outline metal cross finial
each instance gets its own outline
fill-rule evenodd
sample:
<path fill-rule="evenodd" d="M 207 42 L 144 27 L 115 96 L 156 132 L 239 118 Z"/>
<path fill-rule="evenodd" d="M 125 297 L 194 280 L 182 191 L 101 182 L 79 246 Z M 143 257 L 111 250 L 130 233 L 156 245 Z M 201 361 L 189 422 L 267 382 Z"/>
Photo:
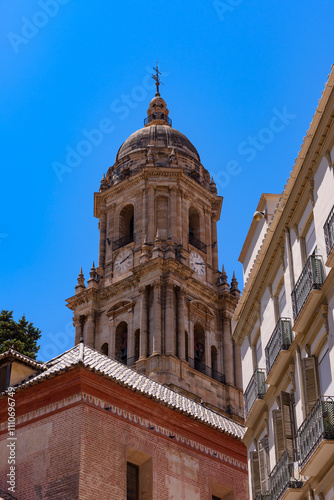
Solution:
<path fill-rule="evenodd" d="M 156 67 L 153 68 L 156 72 L 155 76 L 154 74 L 152 74 L 152 78 L 155 80 L 155 84 L 157 88 L 157 92 L 156 92 L 155 96 L 160 96 L 159 89 L 160 84 L 164 85 L 163 84 L 160 79 L 161 72 L 159 71 L 158 66 L 158 61 L 156 61 Z"/>

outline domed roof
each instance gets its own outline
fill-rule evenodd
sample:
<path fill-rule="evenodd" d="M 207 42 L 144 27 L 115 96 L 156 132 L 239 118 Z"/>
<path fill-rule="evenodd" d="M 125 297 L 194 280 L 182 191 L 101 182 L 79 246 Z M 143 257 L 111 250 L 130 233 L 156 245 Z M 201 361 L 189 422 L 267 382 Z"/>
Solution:
<path fill-rule="evenodd" d="M 187 154 L 199 162 L 200 162 L 200 157 L 196 149 L 186 136 L 177 130 L 172 128 L 168 125 L 156 125 L 151 123 L 150 126 L 145 127 L 136 131 L 123 143 L 119 149 L 116 158 L 117 162 L 127 155 L 141 150 L 145 150 L 149 147 L 168 148 L 174 148 L 181 153 Z"/>

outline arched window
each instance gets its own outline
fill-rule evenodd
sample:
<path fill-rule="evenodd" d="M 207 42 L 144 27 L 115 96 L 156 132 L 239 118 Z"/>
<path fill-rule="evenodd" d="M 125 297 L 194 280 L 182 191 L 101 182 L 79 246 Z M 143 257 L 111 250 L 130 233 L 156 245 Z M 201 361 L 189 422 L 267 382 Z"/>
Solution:
<path fill-rule="evenodd" d="M 108 343 L 104 343 L 101 348 L 101 353 L 107 355 L 108 357 Z"/>
<path fill-rule="evenodd" d="M 129 242 L 133 241 L 134 227 L 134 209 L 133 205 L 127 205 L 121 210 L 119 220 L 119 239 L 127 237 L 129 237 Z"/>
<path fill-rule="evenodd" d="M 128 340 L 127 338 L 128 332 L 128 328 L 127 323 L 123 321 L 118 325 L 116 329 L 115 350 L 115 358 L 119 361 L 125 364 L 127 364 L 127 344 Z"/>
<path fill-rule="evenodd" d="M 195 238 L 200 241 L 200 220 L 199 215 L 196 209 L 192 207 L 190 207 L 189 212 L 189 238 L 191 241 L 191 238 Z"/>
<path fill-rule="evenodd" d="M 195 369 L 204 373 L 206 368 L 205 365 L 205 333 L 203 328 L 200 324 L 196 323 L 194 326 L 194 361 Z"/>
<path fill-rule="evenodd" d="M 138 328 L 135 332 L 134 336 L 135 342 L 135 360 L 136 362 L 139 358 L 140 352 L 140 331 Z"/>

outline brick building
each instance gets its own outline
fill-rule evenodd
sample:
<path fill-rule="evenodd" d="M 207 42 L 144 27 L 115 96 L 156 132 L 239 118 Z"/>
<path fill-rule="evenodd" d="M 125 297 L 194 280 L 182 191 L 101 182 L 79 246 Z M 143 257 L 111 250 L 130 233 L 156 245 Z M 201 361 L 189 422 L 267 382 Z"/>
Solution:
<path fill-rule="evenodd" d="M 241 441 L 244 433 L 240 346 L 232 340 L 231 322 L 239 297 L 238 285 L 234 277 L 229 286 L 225 272 L 218 271 L 217 225 L 222 203 L 213 180 L 201 163 L 197 150 L 183 134 L 172 128 L 167 107 L 159 92 L 159 73 L 156 68 L 157 93 L 150 103 L 143 128 L 131 135 L 120 147 L 114 164 L 103 177 L 99 192 L 95 193 L 94 214 L 99 220 L 100 240 L 98 268 L 93 265 L 87 283 L 80 271 L 74 296 L 66 300 L 74 315 L 75 345 L 71 350 L 46 363 L 37 363 L 11 350 L 0 356 L 2 390 L 16 384 L 15 397 L 17 450 L 15 498 L 22 500 L 108 499 L 243 500 L 248 499 L 247 459 L 246 450 Z M 0 487 L 8 493 L 7 477 L 7 398 L 4 394 L 0 401 L 0 449 L 2 455 Z"/>

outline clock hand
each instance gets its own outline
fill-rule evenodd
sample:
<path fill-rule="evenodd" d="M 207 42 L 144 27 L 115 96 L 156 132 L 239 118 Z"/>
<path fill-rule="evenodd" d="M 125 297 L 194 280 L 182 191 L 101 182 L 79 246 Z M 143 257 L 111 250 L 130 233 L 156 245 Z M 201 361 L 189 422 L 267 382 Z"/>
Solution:
<path fill-rule="evenodd" d="M 206 264 L 199 262 L 195 262 L 195 264 L 198 264 L 203 266 L 204 265 Z"/>
<path fill-rule="evenodd" d="M 131 255 L 129 255 L 124 259 L 119 263 L 121 264 L 127 260 Z"/>

